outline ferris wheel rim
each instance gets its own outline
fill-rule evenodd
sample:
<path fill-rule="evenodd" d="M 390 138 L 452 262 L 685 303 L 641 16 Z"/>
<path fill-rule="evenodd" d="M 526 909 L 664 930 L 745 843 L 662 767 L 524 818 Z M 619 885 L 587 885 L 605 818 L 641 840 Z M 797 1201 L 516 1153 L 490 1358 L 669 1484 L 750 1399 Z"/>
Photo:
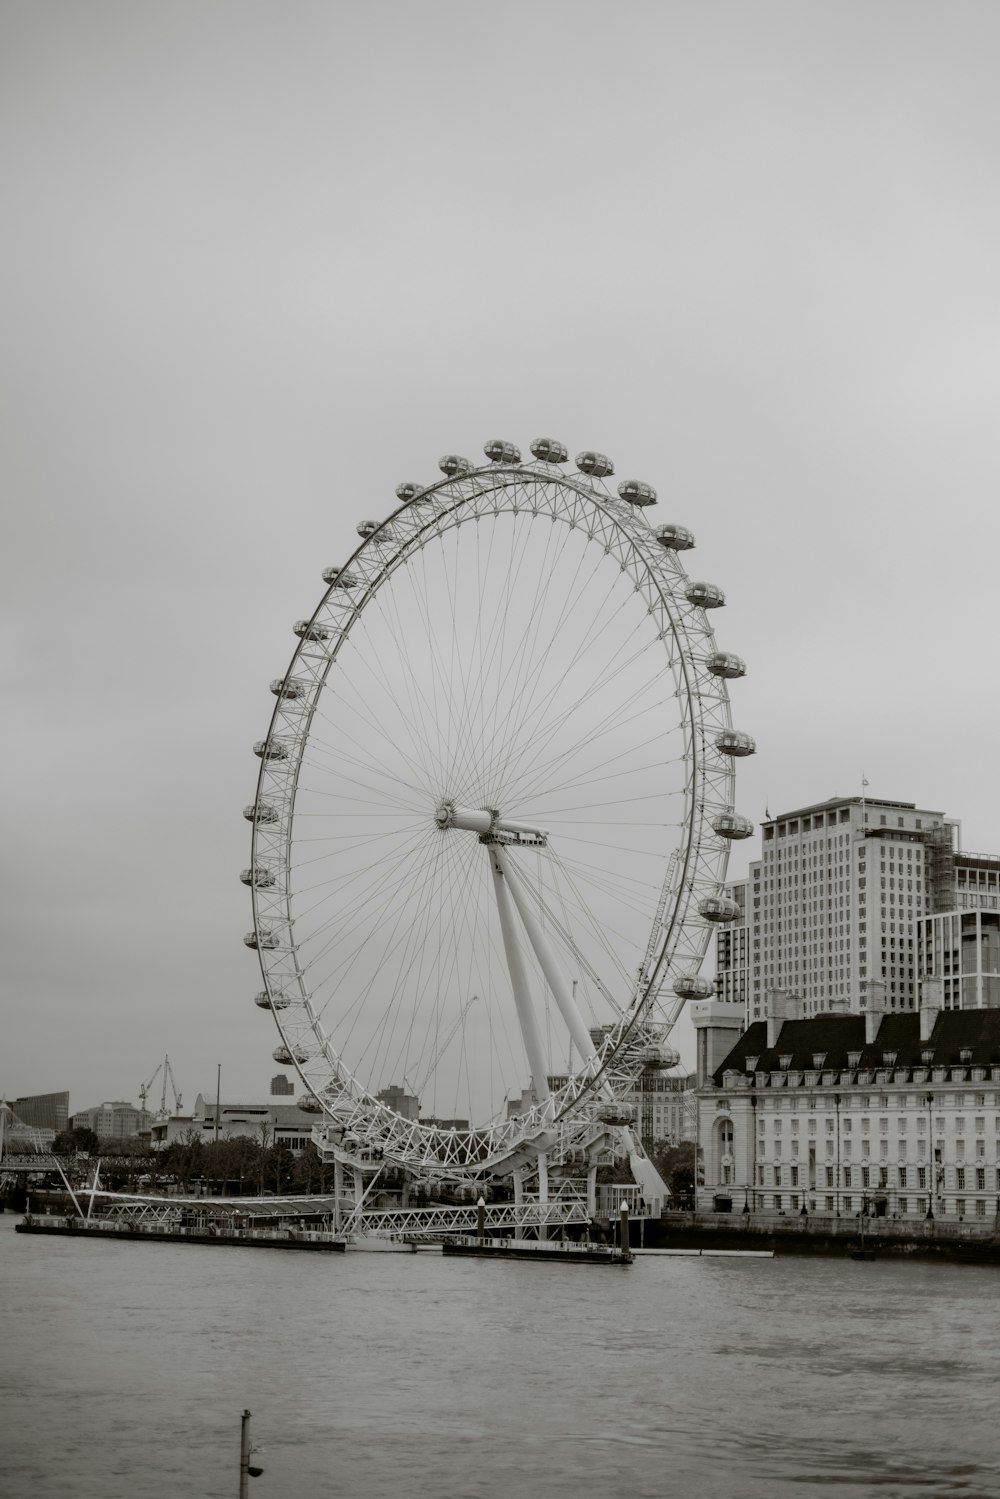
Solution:
<path fill-rule="evenodd" d="M 511 487 L 533 482 L 561 501 L 568 493 L 603 517 L 646 585 L 653 584 L 678 649 L 676 661 L 684 678 L 691 761 L 679 888 L 685 898 L 673 904 L 671 920 L 647 983 L 600 1052 L 597 1064 L 578 1073 L 559 1098 L 557 1118 L 577 1112 L 585 1095 L 593 1095 L 596 1081 L 634 1074 L 635 1060 L 628 1053 L 649 1017 L 657 979 L 674 954 L 670 938 L 681 935 L 693 898 L 702 888 L 719 891 L 725 871 L 726 841 L 716 840 L 709 869 L 703 850 L 707 802 L 703 794 L 708 748 L 701 693 L 697 689 L 690 644 L 677 597 L 664 586 L 669 572 L 678 585 L 690 581 L 675 555 L 659 556 L 651 529 L 625 502 L 589 477 L 577 477 L 547 464 L 488 464 L 440 479 L 401 504 L 354 549 L 339 574 L 355 569 L 364 574 L 364 591 L 350 603 L 347 626 L 327 656 L 297 736 L 288 732 L 288 702 L 278 693 L 258 773 L 250 868 L 256 870 L 264 834 L 255 810 L 266 803 L 269 779 L 274 779 L 268 748 L 278 743 L 298 749 L 290 792 L 287 796 L 282 830 L 287 865 L 299 779 L 316 705 L 346 639 L 389 576 L 432 536 L 441 536 L 461 523 L 463 510 L 494 495 L 506 499 Z M 315 1056 L 301 1060 L 296 1054 L 297 1032 L 278 1005 L 271 1006 L 280 1035 L 308 1089 L 331 1111 L 335 1095 L 355 1125 L 363 1122 L 368 1135 L 391 1137 L 394 1154 L 427 1156 L 440 1141 L 442 1132 L 434 1125 L 419 1125 L 416 1131 L 368 1091 L 367 1086 L 349 1071 L 313 1012 L 303 976 L 295 970 L 308 1027 L 320 1048 Z M 485 1142 L 491 1157 L 553 1121 L 551 1113 L 528 1114 L 513 1126 L 472 1127 L 458 1149 L 467 1157 L 481 1153 Z M 266 923 L 257 887 L 251 885 L 257 950 L 268 996 L 282 993 L 283 980 L 261 939 Z M 283 681 L 293 680 L 308 653 L 309 635 L 338 589 L 334 579 L 312 613 L 294 651 Z M 726 789 L 712 800 L 715 808 L 732 807 L 732 763 L 724 760 L 712 767 L 712 784 Z M 713 678 L 716 728 L 732 729 L 725 680 Z M 321 1055 L 332 1075 L 323 1086 L 307 1066 Z M 400 543 L 393 531 L 411 525 L 398 550 L 388 557 L 379 549 Z M 705 646 L 715 644 L 711 628 L 703 621 L 698 631 Z M 412 528 L 414 511 L 429 508 L 427 523 Z M 619 559 L 621 569 L 641 597 L 640 581 Z M 518 513 L 517 503 L 509 507 L 493 506 L 493 514 Z M 287 911 L 288 929 L 295 918 Z M 701 859 L 705 868 L 691 868 Z"/>

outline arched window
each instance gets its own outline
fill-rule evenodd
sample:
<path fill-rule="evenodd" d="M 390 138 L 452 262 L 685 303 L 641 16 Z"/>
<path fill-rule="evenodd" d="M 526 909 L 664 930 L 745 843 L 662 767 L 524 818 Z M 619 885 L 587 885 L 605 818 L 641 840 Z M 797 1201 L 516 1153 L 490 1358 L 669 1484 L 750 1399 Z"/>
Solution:
<path fill-rule="evenodd" d="M 722 1118 L 717 1125 L 717 1157 L 719 1164 L 719 1182 L 724 1185 L 731 1185 L 734 1180 L 734 1131 L 732 1118 Z"/>

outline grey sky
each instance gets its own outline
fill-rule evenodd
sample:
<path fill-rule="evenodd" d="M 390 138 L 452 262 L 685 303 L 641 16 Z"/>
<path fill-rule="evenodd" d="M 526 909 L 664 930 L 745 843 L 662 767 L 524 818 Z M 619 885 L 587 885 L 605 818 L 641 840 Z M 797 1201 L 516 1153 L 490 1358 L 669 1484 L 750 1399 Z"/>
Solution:
<path fill-rule="evenodd" d="M 320 569 L 352 549 L 356 521 L 388 512 L 400 479 L 431 480 L 442 451 L 478 455 L 486 438 L 548 436 L 601 450 L 661 491 L 655 518 L 689 524 L 700 541 L 691 570 L 727 589 L 719 644 L 747 656 L 751 675 L 733 688 L 735 723 L 758 736 L 759 758 L 741 769 L 739 808 L 752 817 L 860 787 L 941 808 L 962 819 L 967 846 L 1000 851 L 993 750 L 1000 728 L 994 674 L 998 378 L 997 9 L 993 4 L 542 4 L 74 3 L 0 6 L 0 148 L 5 216 L 3 296 L 5 815 L 2 1086 L 12 1093 L 70 1086 L 74 1108 L 134 1092 L 167 1050 L 189 1100 L 224 1066 L 227 1090 L 261 1090 L 272 1071 L 273 1027 L 251 1004 L 256 962 L 241 944 L 249 904 L 238 882 L 257 767 L 249 749 L 269 721 L 268 683 L 291 655 L 290 625 L 319 599 Z"/>

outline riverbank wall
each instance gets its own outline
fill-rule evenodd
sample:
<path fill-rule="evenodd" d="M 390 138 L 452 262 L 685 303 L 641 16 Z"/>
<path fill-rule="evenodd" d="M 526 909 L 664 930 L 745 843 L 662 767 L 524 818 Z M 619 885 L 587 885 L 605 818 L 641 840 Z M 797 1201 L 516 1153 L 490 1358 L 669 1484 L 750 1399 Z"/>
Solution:
<path fill-rule="evenodd" d="M 847 1256 L 862 1245 L 861 1219 L 855 1217 L 730 1213 L 665 1212 L 660 1218 L 630 1224 L 631 1246 L 651 1248 L 771 1250 L 775 1255 L 804 1254 Z M 879 1255 L 1000 1265 L 1000 1222 L 996 1219 L 980 1222 L 916 1219 L 873 1218 L 864 1219 L 864 1244 Z"/>

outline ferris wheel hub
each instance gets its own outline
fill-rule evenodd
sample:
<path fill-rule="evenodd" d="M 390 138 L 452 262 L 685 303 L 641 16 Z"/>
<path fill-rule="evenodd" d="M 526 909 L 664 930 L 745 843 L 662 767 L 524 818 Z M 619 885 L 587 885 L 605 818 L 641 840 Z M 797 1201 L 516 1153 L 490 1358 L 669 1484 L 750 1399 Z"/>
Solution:
<path fill-rule="evenodd" d="M 521 843 L 532 846 L 547 846 L 548 831 L 508 819 L 495 809 L 473 809 L 457 806 L 446 798 L 438 806 L 435 812 L 435 822 L 441 830 L 453 829 L 465 830 L 478 834 L 481 840 L 488 843 Z"/>

